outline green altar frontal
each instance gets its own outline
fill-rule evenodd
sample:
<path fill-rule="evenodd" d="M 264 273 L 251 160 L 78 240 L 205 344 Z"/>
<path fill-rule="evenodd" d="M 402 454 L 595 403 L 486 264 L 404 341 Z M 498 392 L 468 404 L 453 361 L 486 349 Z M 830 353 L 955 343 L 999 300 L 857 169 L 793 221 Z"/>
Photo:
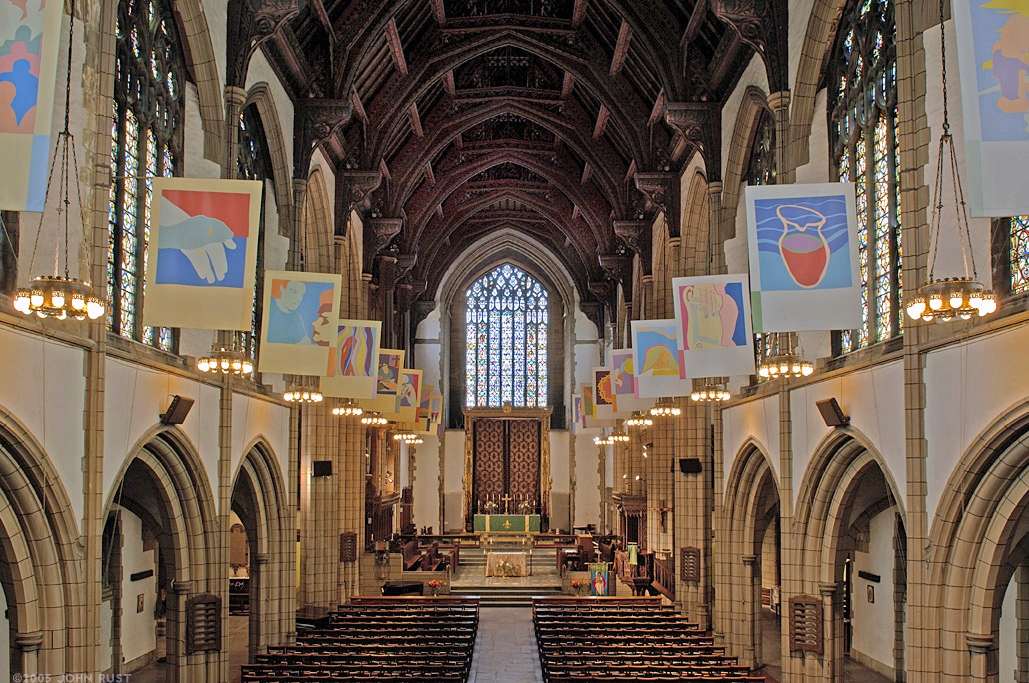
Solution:
<path fill-rule="evenodd" d="M 474 517 L 473 532 L 501 533 L 509 532 L 514 533 L 539 533 L 541 528 L 541 519 L 539 515 L 481 514 L 475 514 Z"/>

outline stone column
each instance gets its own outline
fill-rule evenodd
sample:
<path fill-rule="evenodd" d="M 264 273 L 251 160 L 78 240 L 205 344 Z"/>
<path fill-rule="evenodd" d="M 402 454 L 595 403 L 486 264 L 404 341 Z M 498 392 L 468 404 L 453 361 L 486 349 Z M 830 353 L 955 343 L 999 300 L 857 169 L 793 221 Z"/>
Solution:
<path fill-rule="evenodd" d="M 743 586 L 744 590 L 741 620 L 744 639 L 742 663 L 752 669 L 759 665 L 760 635 L 758 619 L 760 614 L 760 588 L 757 581 L 758 555 L 742 555 L 741 560 L 743 567 Z"/>
<path fill-rule="evenodd" d="M 999 670 L 998 648 L 995 634 L 982 634 L 966 633 L 966 642 L 970 655 L 970 668 L 969 672 L 971 681 L 982 682 L 996 680 Z"/>
<path fill-rule="evenodd" d="M 842 667 L 840 666 L 842 653 L 842 615 L 836 605 L 839 585 L 831 582 L 823 582 L 818 584 L 823 606 L 823 620 L 824 636 L 822 678 L 826 683 L 840 683 L 842 679 Z"/>
<path fill-rule="evenodd" d="M 43 641 L 43 631 L 36 631 L 14 634 L 11 643 L 18 656 L 11 663 L 11 673 L 20 673 L 27 676 L 49 674 L 53 672 L 40 670 L 39 652 Z"/>
<path fill-rule="evenodd" d="M 1024 560 L 1015 573 L 1017 588 L 1015 615 L 1016 623 L 1016 662 L 1015 679 L 1016 683 L 1029 683 L 1029 564 Z"/>

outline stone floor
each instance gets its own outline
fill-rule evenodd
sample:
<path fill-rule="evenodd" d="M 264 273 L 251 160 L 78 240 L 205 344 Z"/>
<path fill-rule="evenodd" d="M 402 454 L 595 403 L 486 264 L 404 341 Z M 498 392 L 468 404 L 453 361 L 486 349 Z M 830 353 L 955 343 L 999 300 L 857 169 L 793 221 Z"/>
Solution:
<path fill-rule="evenodd" d="M 241 679 L 241 665 L 248 661 L 248 615 L 229 616 L 230 672 L 230 683 L 238 683 Z M 131 674 L 131 683 L 165 683 L 168 679 L 168 666 L 163 662 L 157 661 L 142 669 Z"/>
<path fill-rule="evenodd" d="M 542 676 L 532 623 L 532 613 L 530 609 L 495 608 L 481 608 L 480 612 L 479 627 L 468 683 L 542 683 Z"/>

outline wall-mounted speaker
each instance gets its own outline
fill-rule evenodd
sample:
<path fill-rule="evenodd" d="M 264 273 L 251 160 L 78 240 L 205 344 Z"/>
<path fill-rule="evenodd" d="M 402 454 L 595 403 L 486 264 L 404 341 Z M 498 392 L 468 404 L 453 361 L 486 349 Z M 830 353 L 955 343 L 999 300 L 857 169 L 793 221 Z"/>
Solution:
<path fill-rule="evenodd" d="M 313 463 L 312 475 L 316 477 L 324 477 L 332 475 L 332 461 L 328 460 L 315 460 Z"/>
<path fill-rule="evenodd" d="M 194 402 L 192 399 L 177 395 L 174 395 L 166 411 L 158 416 L 161 424 L 169 425 L 182 424 L 185 420 Z"/>
<path fill-rule="evenodd" d="M 679 461 L 680 472 L 684 474 L 697 474 L 702 472 L 702 466 L 700 460 L 697 458 L 681 458 Z"/>
<path fill-rule="evenodd" d="M 826 426 L 831 427 L 845 426 L 849 424 L 850 418 L 845 414 L 835 398 L 831 398 L 824 400 L 816 401 L 816 405 Z"/>

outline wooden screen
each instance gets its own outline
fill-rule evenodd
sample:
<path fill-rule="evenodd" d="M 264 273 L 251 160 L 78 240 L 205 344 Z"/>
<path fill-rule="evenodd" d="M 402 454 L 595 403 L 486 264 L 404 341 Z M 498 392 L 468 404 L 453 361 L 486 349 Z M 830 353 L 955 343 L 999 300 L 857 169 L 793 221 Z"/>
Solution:
<path fill-rule="evenodd" d="M 540 421 L 535 419 L 497 419 L 479 418 L 474 423 L 474 467 L 473 512 L 478 510 L 478 502 L 490 498 L 497 499 L 509 495 L 515 500 L 531 500 L 536 507 L 540 504 Z M 517 513 L 515 502 L 511 502 L 510 513 Z M 504 511 L 504 503 L 500 501 L 500 512 Z"/>

